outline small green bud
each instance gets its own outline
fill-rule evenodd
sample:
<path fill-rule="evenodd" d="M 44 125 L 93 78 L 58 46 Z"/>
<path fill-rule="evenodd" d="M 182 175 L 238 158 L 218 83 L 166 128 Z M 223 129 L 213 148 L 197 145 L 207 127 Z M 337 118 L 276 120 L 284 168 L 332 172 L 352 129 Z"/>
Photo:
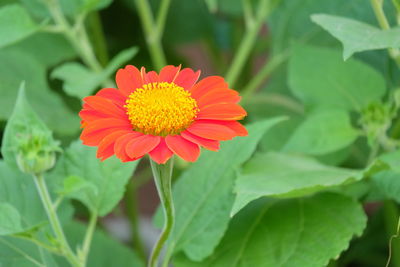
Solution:
<path fill-rule="evenodd" d="M 371 145 L 376 139 L 385 136 L 387 131 L 391 125 L 392 115 L 392 110 L 391 106 L 385 103 L 377 102 L 372 102 L 368 106 L 361 110 L 361 117 L 359 121 L 367 135 L 368 140 Z"/>
<path fill-rule="evenodd" d="M 55 165 L 56 159 L 56 153 L 61 151 L 57 142 L 52 138 L 51 133 L 40 130 L 41 131 L 33 129 L 31 133 L 17 136 L 16 159 L 18 166 L 22 172 L 30 174 L 35 174 L 42 173 L 50 169 Z"/>

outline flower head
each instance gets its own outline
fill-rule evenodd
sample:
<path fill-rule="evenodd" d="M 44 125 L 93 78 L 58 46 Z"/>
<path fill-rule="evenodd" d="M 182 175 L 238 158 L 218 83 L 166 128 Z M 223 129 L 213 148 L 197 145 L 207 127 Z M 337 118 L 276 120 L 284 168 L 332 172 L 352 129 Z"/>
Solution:
<path fill-rule="evenodd" d="M 174 153 L 186 161 L 195 161 L 200 153 L 200 147 L 215 151 L 219 150 L 219 141 L 229 140 L 236 136 L 247 136 L 247 131 L 237 120 L 243 119 L 246 115 L 246 111 L 238 104 L 240 97 L 236 91 L 229 89 L 227 84 L 222 77 L 216 76 L 207 77 L 197 82 L 200 72 L 187 68 L 181 70 L 180 66 L 165 66 L 158 75 L 155 71 L 146 72 L 144 68 L 139 71 L 136 67 L 129 65 L 117 72 L 116 79 L 118 89 L 104 88 L 95 95 L 84 98 L 83 108 L 80 113 L 83 128 L 81 139 L 85 145 L 98 146 L 97 157 L 103 160 L 115 154 L 122 162 L 136 160 L 147 154 L 157 163 L 164 164 Z"/>

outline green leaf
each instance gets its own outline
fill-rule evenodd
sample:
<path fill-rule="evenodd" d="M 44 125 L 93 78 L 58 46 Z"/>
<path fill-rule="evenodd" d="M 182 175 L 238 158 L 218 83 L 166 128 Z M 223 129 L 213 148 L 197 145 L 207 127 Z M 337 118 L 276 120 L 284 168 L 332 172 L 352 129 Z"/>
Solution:
<path fill-rule="evenodd" d="M 0 161 L 0 203 L 9 204 L 18 212 L 21 218 L 22 228 L 27 229 L 31 228 L 40 224 L 47 219 L 45 212 L 43 208 L 32 177 L 22 173 L 17 169 L 9 167 L 4 161 Z"/>
<path fill-rule="evenodd" d="M 99 73 L 90 70 L 82 64 L 75 62 L 69 62 L 62 65 L 57 68 L 52 72 L 51 77 L 60 79 L 64 81 L 63 90 L 69 95 L 77 97 L 82 98 L 89 95 L 103 82 L 110 76 L 125 62 L 129 60 L 135 56 L 138 50 L 135 46 L 134 48 L 127 49 L 121 52 L 115 57 L 111 61 L 105 69 Z"/>
<path fill-rule="evenodd" d="M 83 191 L 87 190 L 92 191 L 93 194 L 98 194 L 96 186 L 92 183 L 78 176 L 70 176 L 65 179 L 64 180 L 63 189 L 58 193 L 61 195 L 68 196 L 72 196 L 76 194 L 74 198 L 78 198 L 79 200 L 79 193 L 80 195 L 82 190 Z M 88 192 L 83 193 L 88 195 Z"/>
<path fill-rule="evenodd" d="M 88 13 L 91 11 L 99 10 L 107 7 L 111 4 L 113 0 L 60 0 L 56 2 L 60 5 L 63 14 L 72 18 L 84 13 Z M 28 10 L 36 17 L 40 19 L 48 19 L 51 17 L 47 7 L 45 1 L 39 0 L 20 0 L 26 8 Z"/>
<path fill-rule="evenodd" d="M 365 170 L 355 170 L 326 166 L 311 158 L 270 152 L 271 153 L 258 154 L 245 164 L 238 176 L 235 187 L 236 197 L 234 205 L 232 209 L 232 214 L 236 213 L 250 202 L 263 196 L 278 197 L 295 197 L 307 195 L 335 186 L 354 182 L 388 167 L 381 161 L 374 162 L 370 167 Z"/>
<path fill-rule="evenodd" d="M 339 194 L 325 193 L 310 198 L 289 200 L 272 203 L 264 200 L 257 201 L 234 217 L 225 236 L 212 256 L 200 263 L 191 262 L 183 257 L 175 261 L 175 267 L 199 267 L 203 266 L 212 267 L 241 267 L 254 266 L 261 267 L 294 266 L 320 267 L 327 266 L 330 259 L 337 258 L 343 250 L 347 248 L 353 236 L 360 236 L 366 225 L 366 218 L 361 205 L 352 199 Z"/>
<path fill-rule="evenodd" d="M 20 232 L 23 229 L 21 223 L 21 217 L 18 211 L 11 205 L 7 203 L 0 203 L 0 236 L 12 234 Z"/>
<path fill-rule="evenodd" d="M 55 179 L 60 178 L 63 180 L 67 177 L 67 182 L 60 181 L 59 186 L 61 190 L 64 188 L 64 183 L 70 183 L 68 176 L 76 176 L 84 180 L 87 186 L 73 193 L 71 197 L 77 199 L 87 206 L 90 210 L 95 211 L 101 216 L 108 214 L 118 203 L 123 196 L 125 190 L 125 186 L 131 177 L 139 161 L 123 163 L 118 159 L 114 157 L 110 158 L 103 162 L 96 158 L 96 148 L 82 145 L 80 141 L 76 141 L 68 148 L 60 159 L 55 169 L 51 175 Z"/>
<path fill-rule="evenodd" d="M 32 35 L 18 43 L 4 49 L 6 52 L 9 48 L 11 52 L 16 50 L 18 51 L 22 51 L 32 57 L 38 62 L 42 64 L 47 67 L 50 66 L 50 67 L 64 61 L 73 59 L 76 55 L 76 51 L 74 49 L 64 36 L 60 34 L 56 34 L 40 32 Z"/>
<path fill-rule="evenodd" d="M 203 151 L 201 156 L 198 161 L 191 166 L 191 168 L 185 171 L 173 187 L 173 194 L 176 211 L 176 221 L 174 229 L 170 239 L 170 249 L 176 252 L 183 250 L 192 260 L 201 260 L 210 255 L 221 239 L 228 225 L 230 217 L 229 214 L 233 203 L 234 197 L 232 192 L 235 176 L 234 170 L 249 158 L 253 153 L 262 136 L 272 127 L 282 120 L 282 117 L 262 121 L 252 124 L 247 127 L 249 133 L 249 137 L 240 137 L 228 142 L 223 143 L 219 152 Z"/>
<path fill-rule="evenodd" d="M 344 48 L 343 55 L 344 61 L 357 52 L 380 49 L 400 47 L 400 38 L 397 37 L 400 35 L 400 28 L 398 28 L 387 30 L 383 30 L 365 23 L 352 19 L 324 14 L 316 14 L 311 16 L 311 19 L 335 37 L 340 40 Z"/>
<path fill-rule="evenodd" d="M 290 44 L 295 40 L 299 42 L 317 45 L 322 45 L 337 46 L 338 44 L 334 38 L 328 34 L 320 27 L 311 21 L 310 16 L 316 13 L 325 13 L 333 15 L 349 17 L 372 24 L 376 24 L 376 19 L 373 11 L 370 6 L 365 4 L 365 0 L 354 0 L 350 1 L 346 0 L 292 0 L 288 1 L 281 1 L 280 5 L 274 10 L 268 20 L 269 29 L 271 29 L 273 53 L 281 53 L 289 48 Z M 394 18 L 394 14 L 390 1 L 384 1 L 386 14 L 389 18 Z"/>
<path fill-rule="evenodd" d="M 300 152 L 310 155 L 322 155 L 337 151 L 346 147 L 353 143 L 358 136 L 358 132 L 352 127 L 349 114 L 347 112 L 340 110 L 323 110 L 310 115 L 306 119 L 293 133 L 288 142 L 283 149 L 283 151 Z"/>
<path fill-rule="evenodd" d="M 393 152 L 381 155 L 379 158 L 389 165 L 390 165 L 391 169 L 389 170 L 385 170 L 374 175 L 371 180 L 376 189 L 380 194 L 386 198 L 392 199 L 399 203 L 400 203 L 400 150 Z"/>
<path fill-rule="evenodd" d="M 87 267 L 99 267 L 122 266 L 144 267 L 145 265 L 134 252 L 132 249 L 125 246 L 107 235 L 101 230 L 96 230 L 93 238 L 88 260 Z M 65 226 L 65 231 L 68 238 L 73 247 L 80 245 L 82 241 L 82 237 L 84 236 L 86 227 L 83 223 L 73 222 Z M 69 266 L 67 263 L 60 266 Z"/>
<path fill-rule="evenodd" d="M 0 96 L 1 94 L 0 103 L 1 107 L 0 112 L 0 120 L 4 120 L 8 118 L 13 110 L 15 101 L 17 94 L 17 89 L 23 79 L 26 83 L 26 94 L 30 104 L 44 121 L 49 128 L 60 134 L 69 135 L 76 133 L 79 128 L 79 117 L 67 107 L 60 96 L 49 88 L 47 82 L 47 72 L 44 64 L 26 52 L 23 52 L 17 49 L 11 49 L 0 50 Z"/>
<path fill-rule="evenodd" d="M 2 154 L 6 163 L 18 170 L 18 165 L 16 161 L 17 156 L 17 150 L 19 145 L 19 141 L 21 136 L 29 136 L 34 134 L 34 132 L 40 132 L 51 137 L 51 132 L 34 111 L 28 102 L 26 98 L 25 91 L 25 85 L 26 84 L 22 83 L 19 90 L 17 101 L 16 101 L 14 110 L 11 116 L 6 125 L 3 138 L 3 143 L 1 149 Z"/>
<path fill-rule="evenodd" d="M 386 92 L 385 81 L 381 74 L 376 71 L 371 67 L 359 61 L 353 59 L 343 62 L 339 51 L 324 48 L 302 45 L 298 45 L 294 47 L 292 56 L 289 63 L 289 85 L 293 93 L 306 104 L 314 107 L 331 108 L 335 108 L 349 110 L 360 110 L 373 101 L 379 101 Z"/>
<path fill-rule="evenodd" d="M 0 48 L 12 44 L 21 40 L 27 37 L 37 31 L 39 27 L 30 17 L 28 12 L 21 5 L 17 4 L 12 4 L 0 8 Z"/>
<path fill-rule="evenodd" d="M 53 261 L 52 255 L 43 249 L 39 248 L 35 245 L 26 241 L 10 237 L 0 237 L 0 266 L 13 267 L 28 267 L 37 266 L 56 267 L 60 267 Z"/>

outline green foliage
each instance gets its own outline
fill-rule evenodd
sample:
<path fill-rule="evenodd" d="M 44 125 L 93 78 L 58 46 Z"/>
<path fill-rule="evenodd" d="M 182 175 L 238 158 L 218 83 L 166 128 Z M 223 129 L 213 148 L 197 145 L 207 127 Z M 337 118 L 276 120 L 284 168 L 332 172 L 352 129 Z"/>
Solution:
<path fill-rule="evenodd" d="M 102 83 L 110 76 L 125 62 L 133 58 L 138 51 L 139 50 L 135 47 L 123 51 L 113 58 L 106 68 L 99 73 L 90 70 L 82 64 L 74 62 L 65 63 L 55 69 L 52 73 L 52 77 L 64 80 L 64 84 L 63 88 L 65 92 L 69 95 L 74 96 L 81 99 L 89 95 Z"/>
<path fill-rule="evenodd" d="M 26 98 L 25 91 L 25 84 L 22 82 L 13 113 L 8 122 L 5 129 L 1 151 L 6 162 L 15 168 L 19 167 L 30 173 L 29 168 L 35 173 L 41 172 L 43 168 L 48 169 L 54 165 L 54 154 L 56 151 L 60 151 L 56 142 L 52 137 L 52 133 L 36 114 L 31 107 Z M 39 167 L 39 171 L 35 171 L 33 171 Z M 52 165 L 48 167 L 44 165 Z"/>
<path fill-rule="evenodd" d="M 289 65 L 289 85 L 293 93 L 305 104 L 314 107 L 333 108 L 349 110 L 360 110 L 372 101 L 379 101 L 386 91 L 385 82 L 381 74 L 376 71 L 371 67 L 359 61 L 351 59 L 345 62 L 341 59 L 339 51 L 323 48 L 301 45 L 297 45 L 294 49 Z"/>
<path fill-rule="evenodd" d="M 400 59 L 399 26 L 400 16 L 399 1 L 329 0 L 203 0 L 190 1 L 149 0 L 0 0 L 0 125 L 4 125 L 0 164 L 0 266 L 20 267 L 43 266 L 145 266 L 143 259 L 99 228 L 99 218 L 116 210 L 112 216 L 131 219 L 134 247 L 144 256 L 147 252 L 140 249 L 141 225 L 137 226 L 138 216 L 133 208 L 139 203 L 127 203 L 137 196 L 146 173 L 147 164 L 141 164 L 140 177 L 131 184 L 122 209 L 116 209 L 139 162 L 121 163 L 115 156 L 103 162 L 96 158 L 96 148 L 85 146 L 78 141 L 81 99 L 104 87 L 115 87 L 115 72 L 126 64 L 157 70 L 167 63 L 202 70 L 202 77 L 218 74 L 228 79 L 230 88 L 240 90 L 248 117 L 244 120 L 250 135 L 222 143 L 220 152 L 202 151 L 199 160 L 192 164 L 176 164 L 174 170 L 178 177 L 172 187 L 177 220 L 164 255 L 178 267 L 256 266 L 264 267 L 287 266 L 384 266 L 387 256 L 388 242 L 395 229 L 400 201 L 400 92 Z M 400 254 L 394 242 L 392 249 L 392 266 L 399 265 Z M 162 226 L 161 210 L 155 216 L 156 225 Z M 29 174 L 43 173 L 44 179 L 36 180 Z M 27 88 L 17 93 L 17 89 L 23 80 Z M 42 196 L 47 183 L 49 194 L 47 200 Z M 61 140 L 60 144 L 53 139 L 53 134 Z M 363 233 L 363 239 L 352 240 Z"/>
<path fill-rule="evenodd" d="M 87 267 L 98 267 L 121 266 L 125 266 L 144 267 L 145 265 L 133 251 L 129 248 L 123 245 L 116 240 L 109 236 L 102 230 L 97 230 L 94 234 L 92 248 L 89 257 Z M 81 223 L 76 222 L 72 222 L 66 226 L 66 232 L 73 246 L 77 246 L 85 232 L 85 226 Z M 63 266 L 69 266 L 64 264 Z"/>
<path fill-rule="evenodd" d="M 349 242 L 354 235 L 360 236 L 366 224 L 366 217 L 360 205 L 352 199 L 336 194 L 327 193 L 317 195 L 311 198 L 299 199 L 278 202 L 258 201 L 235 216 L 232 221 L 224 238 L 212 256 L 200 263 L 191 262 L 182 257 L 175 262 L 177 267 L 208 266 L 212 267 L 223 266 L 244 266 L 258 266 L 262 267 L 277 266 L 326 266 L 329 260 L 338 256 L 347 247 Z"/>
<path fill-rule="evenodd" d="M 198 261 L 203 259 L 211 254 L 221 239 L 228 225 L 230 217 L 230 211 L 234 200 L 233 189 L 234 181 L 236 177 L 234 170 L 250 157 L 253 153 L 259 141 L 265 132 L 283 119 L 281 118 L 276 118 L 268 120 L 261 121 L 248 126 L 249 137 L 240 137 L 228 143 L 222 145 L 221 149 L 218 153 L 205 151 L 197 162 L 192 165 L 179 179 L 175 184 L 173 188 L 173 194 L 176 211 L 176 223 L 170 241 L 170 249 L 178 252 L 183 250 L 190 259 Z"/>
<path fill-rule="evenodd" d="M 359 21 L 347 18 L 322 14 L 311 15 L 312 20 L 330 33 L 342 42 L 343 46 L 343 57 L 345 60 L 352 56 L 354 53 L 359 52 L 378 49 L 393 48 L 400 47 L 400 41 L 397 37 L 400 33 L 400 28 L 387 30 L 381 30 L 375 27 Z"/>
<path fill-rule="evenodd" d="M 39 27 L 30 17 L 28 11 L 21 6 L 17 4 L 7 5 L 0 8 L 0 48 L 12 44 L 21 40 L 27 37 L 37 31 Z"/>
<path fill-rule="evenodd" d="M 0 95 L 1 93 L 0 103 L 2 107 L 0 111 L 0 119 L 7 119 L 13 109 L 17 93 L 17 89 L 23 79 L 26 83 L 26 94 L 29 102 L 42 119 L 48 125 L 50 129 L 54 130 L 58 133 L 68 135 L 74 134 L 78 130 L 79 124 L 79 120 L 75 114 L 70 110 L 60 96 L 54 92 L 50 90 L 46 80 L 46 68 L 39 60 L 27 53 L 16 49 L 8 49 L 6 50 L 0 50 L 0 62 L 3 62 L 0 66 Z"/>
<path fill-rule="evenodd" d="M 275 153 L 266 153 L 257 155 L 245 164 L 238 177 L 235 188 L 236 194 L 236 199 L 232 211 L 233 215 L 241 209 L 251 201 L 264 196 L 268 196 L 280 198 L 305 196 L 320 191 L 329 189 L 331 187 L 358 181 L 379 171 L 386 168 L 386 164 L 378 161 L 365 170 L 355 170 L 326 166 L 311 158 Z"/>
<path fill-rule="evenodd" d="M 96 149 L 84 146 L 78 141 L 73 143 L 65 152 L 60 159 L 54 171 L 51 175 L 54 179 L 61 179 L 58 186 L 60 191 L 69 193 L 69 197 L 79 200 L 89 208 L 92 212 L 96 212 L 99 216 L 103 216 L 109 213 L 117 204 L 121 199 L 125 191 L 125 187 L 132 175 L 139 161 L 128 163 L 121 163 L 120 160 L 114 157 L 102 162 L 96 158 Z M 75 179 L 70 177 L 75 175 Z"/>
<path fill-rule="evenodd" d="M 37 247 L 33 244 L 29 243 L 25 241 L 9 237 L 0 237 L 0 261 L 2 266 L 13 267 L 28 267 L 37 266 L 41 264 L 47 267 L 57 267 L 57 266 L 53 258 L 48 252 L 43 249 Z"/>
<path fill-rule="evenodd" d="M 19 212 L 14 212 L 10 215 L 14 215 L 13 221 L 17 221 L 19 217 L 21 218 L 20 223 L 21 227 L 17 227 L 13 228 L 13 232 L 8 233 L 16 233 L 20 232 L 24 229 L 28 230 L 41 224 L 46 221 L 46 215 L 43 208 L 33 180 L 31 176 L 22 173 L 17 169 L 9 166 L 4 161 L 0 161 L 0 202 L 2 205 L 6 205 Z M 7 227 L 4 221 L 0 221 L 0 228 Z"/>
<path fill-rule="evenodd" d="M 357 131 L 351 126 L 350 117 L 345 111 L 339 110 L 323 110 L 309 115 L 304 122 L 297 127 L 283 149 L 284 151 L 297 152 L 301 152 L 310 155 L 321 155 L 330 153 L 344 148 L 352 144 L 359 135 Z"/>
<path fill-rule="evenodd" d="M 17 210 L 11 205 L 7 203 L 0 203 L 0 236 L 5 235 L 7 235 L 20 232 L 22 228 L 21 223 L 21 217 L 18 210 Z"/>
<path fill-rule="evenodd" d="M 71 17 L 77 16 L 90 11 L 105 8 L 112 3 L 113 0 L 59 0 L 60 6 L 63 13 L 68 16 Z M 37 0 L 20 0 L 27 9 L 32 12 L 34 16 L 40 19 L 46 19 L 50 17 L 50 15 L 45 1 Z"/>

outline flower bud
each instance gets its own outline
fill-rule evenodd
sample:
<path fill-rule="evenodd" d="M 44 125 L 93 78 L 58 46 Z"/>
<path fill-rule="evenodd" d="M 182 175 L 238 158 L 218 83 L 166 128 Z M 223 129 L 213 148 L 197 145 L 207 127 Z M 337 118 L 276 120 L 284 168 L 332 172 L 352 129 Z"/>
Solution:
<path fill-rule="evenodd" d="M 32 133 L 17 136 L 16 161 L 20 170 L 25 173 L 30 174 L 35 174 L 42 173 L 50 169 L 55 165 L 56 159 L 56 152 L 60 152 L 61 150 L 58 145 L 58 142 L 54 141 L 50 133 L 47 132 L 34 130 Z"/>

